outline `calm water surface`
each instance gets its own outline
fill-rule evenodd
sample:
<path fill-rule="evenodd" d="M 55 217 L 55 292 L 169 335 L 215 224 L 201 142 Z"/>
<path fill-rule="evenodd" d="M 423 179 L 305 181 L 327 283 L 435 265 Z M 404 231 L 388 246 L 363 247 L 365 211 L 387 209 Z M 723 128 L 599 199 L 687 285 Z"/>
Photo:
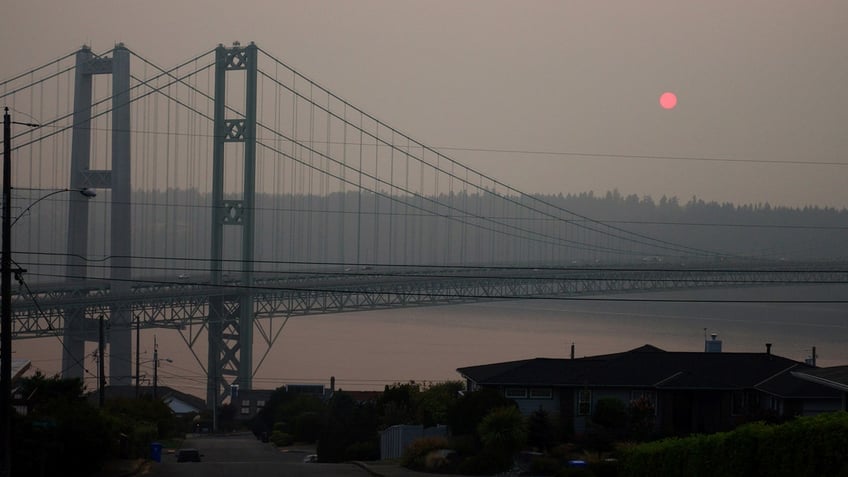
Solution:
<path fill-rule="evenodd" d="M 773 343 L 772 352 L 792 359 L 805 360 L 816 346 L 819 366 L 848 365 L 848 303 L 775 303 L 774 300 L 848 300 L 848 285 L 713 290 L 608 296 L 602 301 L 557 299 L 515 301 L 312 316 L 290 319 L 256 374 L 253 388 L 274 388 L 287 383 L 329 383 L 330 376 L 336 376 L 337 387 L 350 390 L 381 389 L 387 382 L 458 380 L 456 368 L 500 361 L 542 357 L 568 357 L 573 342 L 577 357 L 624 351 L 648 343 L 670 351 L 703 351 L 704 332 L 719 334 L 725 352 L 764 352 L 766 342 Z M 204 367 L 193 357 L 183 339 L 171 330 L 142 330 L 142 375 L 150 376 L 154 334 L 158 341 L 160 358 L 170 358 L 174 363 L 163 362 L 159 371 L 160 382 L 200 396 L 205 394 L 205 337 L 198 340 L 195 350 Z M 34 366 L 51 374 L 59 371 L 62 346 L 54 339 L 15 341 L 15 357 L 32 357 Z M 89 373 L 88 388 L 95 388 L 96 362 L 90 356 L 86 362 Z M 264 345 L 256 332 L 254 363 L 263 361 Z M 719 303 L 712 300 L 767 301 L 763 303 Z M 643 302 L 615 302 L 615 298 L 656 300 Z M 278 328 L 284 321 L 274 319 L 273 325 Z M 696 302 L 676 302 L 689 299 L 700 300 Z"/>

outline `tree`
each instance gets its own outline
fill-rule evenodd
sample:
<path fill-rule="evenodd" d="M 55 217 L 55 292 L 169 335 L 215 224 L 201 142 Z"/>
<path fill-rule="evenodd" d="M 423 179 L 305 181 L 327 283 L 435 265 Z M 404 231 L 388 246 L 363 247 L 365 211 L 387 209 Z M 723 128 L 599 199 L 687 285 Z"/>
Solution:
<path fill-rule="evenodd" d="M 549 413 L 540 407 L 529 416 L 527 424 L 528 438 L 527 440 L 529 444 L 543 451 L 547 451 L 553 444 L 555 440 L 555 433 L 554 426 L 551 420 Z"/>
<path fill-rule="evenodd" d="M 338 462 L 350 459 L 352 451 L 359 452 L 369 451 L 372 458 L 374 448 L 378 457 L 379 451 L 377 427 L 378 423 L 376 407 L 372 402 L 358 403 L 348 394 L 340 390 L 335 392 L 328 405 L 327 413 L 317 447 L 318 458 L 322 462 Z"/>
<path fill-rule="evenodd" d="M 78 379 L 47 378 L 41 372 L 32 377 L 22 379 L 20 383 L 22 394 L 29 397 L 30 412 L 25 416 L 15 416 L 13 423 L 13 457 L 14 461 L 13 476 L 40 475 L 64 475 L 77 476 L 90 475 L 99 469 L 103 462 L 113 454 L 117 434 L 98 410 L 85 402 L 83 382 Z"/>
<path fill-rule="evenodd" d="M 456 403 L 460 396 L 460 392 L 464 389 L 464 383 L 457 381 L 449 381 L 443 383 L 435 384 L 428 387 L 419 393 L 417 397 L 416 416 L 417 422 L 427 427 L 448 423 L 448 410 Z"/>
<path fill-rule="evenodd" d="M 520 412 L 515 406 L 497 408 L 484 417 L 477 429 L 479 437 L 484 446 L 483 454 L 497 463 L 498 467 L 505 470 L 511 465 L 513 455 L 520 450 L 526 442 L 527 436 L 524 420 Z"/>
<path fill-rule="evenodd" d="M 469 435 L 476 434 L 477 429 L 483 418 L 493 410 L 502 407 L 516 407 L 515 402 L 505 397 L 495 390 L 491 389 L 483 389 L 467 393 L 455 401 L 454 405 L 448 409 L 448 423 L 453 435 Z"/>

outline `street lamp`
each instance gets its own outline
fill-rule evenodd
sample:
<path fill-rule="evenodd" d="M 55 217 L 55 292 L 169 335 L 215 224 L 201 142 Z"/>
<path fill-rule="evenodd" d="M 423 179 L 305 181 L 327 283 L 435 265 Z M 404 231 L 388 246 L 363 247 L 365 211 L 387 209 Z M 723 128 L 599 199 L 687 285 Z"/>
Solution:
<path fill-rule="evenodd" d="M 0 320 L 0 429 L 0 436 L 2 440 L 2 465 L 0 475 L 7 477 L 11 476 L 11 362 L 12 358 L 11 347 L 12 326 L 11 321 L 11 227 L 28 211 L 37 203 L 53 195 L 64 192 L 77 191 L 87 197 L 92 197 L 96 195 L 91 189 L 63 189 L 52 192 L 37 200 L 24 209 L 22 213 L 12 221 L 11 210 L 11 124 L 19 124 L 31 127 L 40 127 L 36 124 L 12 122 L 9 112 L 9 108 L 5 107 L 3 128 L 4 142 L 2 199 L 2 260 L 0 260 Z"/>
<path fill-rule="evenodd" d="M 58 194 L 66 192 L 78 192 L 86 198 L 92 198 L 97 196 L 96 191 L 89 188 L 63 188 L 51 192 L 37 199 L 24 209 L 21 212 L 11 223 L 10 227 L 15 225 L 25 214 L 41 201 Z"/>

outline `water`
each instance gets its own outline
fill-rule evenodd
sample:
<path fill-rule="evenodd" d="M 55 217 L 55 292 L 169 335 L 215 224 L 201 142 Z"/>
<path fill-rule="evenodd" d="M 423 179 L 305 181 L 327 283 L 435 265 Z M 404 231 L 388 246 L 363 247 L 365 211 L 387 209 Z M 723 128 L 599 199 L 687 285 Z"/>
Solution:
<path fill-rule="evenodd" d="M 290 319 L 253 379 L 255 388 L 274 388 L 287 383 L 329 383 L 330 377 L 335 375 L 337 387 L 350 390 L 379 389 L 392 382 L 457 380 L 459 367 L 535 357 L 568 357 L 573 342 L 577 357 L 625 351 L 648 343 L 669 351 L 703 351 L 705 333 L 717 333 L 726 352 L 765 352 L 765 343 L 772 343 L 772 353 L 803 361 L 816 346 L 819 366 L 848 365 L 848 284 L 633 294 L 595 298 L 655 300 L 647 302 L 595 301 L 566 299 L 526 300 L 299 317 Z M 150 378 L 153 334 L 157 336 L 160 357 L 173 359 L 173 363 L 162 362 L 159 371 L 160 385 L 168 385 L 204 397 L 206 375 L 176 331 L 142 330 L 142 374 Z M 47 340 L 15 341 L 16 357 L 32 357 L 35 365 L 50 374 L 58 371 L 62 348 L 54 338 Z M 718 303 L 710 300 L 840 300 L 844 303 Z M 259 363 L 264 348 L 257 332 L 254 363 Z M 202 337 L 194 352 L 205 362 L 206 352 Z M 97 368 L 92 357 L 85 364 L 93 374 Z M 96 386 L 92 373 L 87 383 L 91 390 Z M 700 300 L 695 302 L 679 302 L 674 300 Z"/>

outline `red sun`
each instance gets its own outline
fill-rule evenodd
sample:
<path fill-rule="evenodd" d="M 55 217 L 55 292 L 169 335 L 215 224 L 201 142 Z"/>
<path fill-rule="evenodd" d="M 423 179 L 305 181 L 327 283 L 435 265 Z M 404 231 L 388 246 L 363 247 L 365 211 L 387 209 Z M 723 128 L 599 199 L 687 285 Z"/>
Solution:
<path fill-rule="evenodd" d="M 672 109 L 676 106 L 677 102 L 677 98 L 675 94 L 671 92 L 665 92 L 659 97 L 659 102 L 662 108 L 668 110 Z"/>

